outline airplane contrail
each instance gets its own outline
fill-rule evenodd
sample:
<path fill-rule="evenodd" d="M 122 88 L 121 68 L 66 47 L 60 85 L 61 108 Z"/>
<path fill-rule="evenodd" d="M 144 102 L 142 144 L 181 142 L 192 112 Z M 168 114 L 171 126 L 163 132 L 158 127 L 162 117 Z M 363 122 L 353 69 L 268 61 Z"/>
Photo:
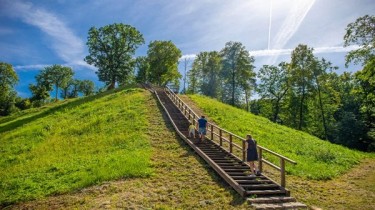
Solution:
<path fill-rule="evenodd" d="M 272 49 L 283 49 L 286 44 L 295 33 L 298 29 L 301 24 L 309 11 L 312 7 L 315 2 L 315 0 L 305 0 L 303 1 L 298 0 L 294 1 L 292 5 L 293 5 L 289 13 L 287 18 L 284 21 L 280 29 L 276 35 L 273 42 Z M 268 61 L 269 64 L 273 64 L 277 59 L 278 55 L 271 57 Z"/>

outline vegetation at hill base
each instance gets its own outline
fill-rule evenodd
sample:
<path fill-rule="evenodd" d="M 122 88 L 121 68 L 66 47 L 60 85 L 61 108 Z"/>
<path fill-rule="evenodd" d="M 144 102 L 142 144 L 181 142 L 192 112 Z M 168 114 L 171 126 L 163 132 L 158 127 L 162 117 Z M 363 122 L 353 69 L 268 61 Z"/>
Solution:
<path fill-rule="evenodd" d="M 0 129 L 1 133 L 0 156 L 0 204 L 7 204 L 20 201 L 40 198 L 45 196 L 67 192 L 91 185 L 122 177 L 148 177 L 152 172 L 150 165 L 150 143 L 144 132 L 147 127 L 145 99 L 140 89 L 128 89 L 115 92 L 111 92 L 69 101 L 50 108 L 40 109 L 35 112 L 31 110 L 18 118 L 7 117 L 7 121 L 1 119 Z"/>
<path fill-rule="evenodd" d="M 375 158 L 375 153 L 366 153 L 354 150 L 319 139 L 304 132 L 295 130 L 272 122 L 265 118 L 254 115 L 242 109 L 236 108 L 222 103 L 214 99 L 205 96 L 197 95 L 188 95 L 195 102 L 197 106 L 201 108 L 211 121 L 223 128 L 245 138 L 246 134 L 251 134 L 257 140 L 258 144 L 289 158 L 297 162 L 297 165 L 287 165 L 287 173 L 315 180 L 327 180 L 338 176 L 344 173 L 365 158 Z M 278 165 L 279 163 L 271 157 L 265 156 Z M 242 142 L 237 142 L 240 146 Z"/>

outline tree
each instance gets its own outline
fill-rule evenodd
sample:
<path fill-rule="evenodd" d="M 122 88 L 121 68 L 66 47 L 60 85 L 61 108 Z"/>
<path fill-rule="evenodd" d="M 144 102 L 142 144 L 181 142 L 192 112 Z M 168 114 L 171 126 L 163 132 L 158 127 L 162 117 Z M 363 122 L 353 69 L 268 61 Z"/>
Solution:
<path fill-rule="evenodd" d="M 178 60 L 182 55 L 180 50 L 170 41 L 153 41 L 149 43 L 149 48 L 147 52 L 148 59 L 150 67 L 150 82 L 155 83 L 159 85 L 164 86 L 170 83 L 178 84 L 179 80 L 182 76 L 178 71 Z"/>
<path fill-rule="evenodd" d="M 90 27 L 87 44 L 89 49 L 89 55 L 85 57 L 85 60 L 88 64 L 93 65 L 98 68 L 97 74 L 99 78 L 99 80 L 104 82 L 108 85 L 108 89 L 114 89 L 116 83 L 126 83 L 126 81 L 133 70 L 135 62 L 133 58 L 135 51 L 144 41 L 142 34 L 135 28 L 129 25 L 121 24 L 111 24 L 98 29 L 94 27 Z"/>
<path fill-rule="evenodd" d="M 355 44 L 360 46 L 360 48 L 349 52 L 346 56 L 346 67 L 352 61 L 356 64 L 360 63 L 365 64 L 374 57 L 375 51 L 375 16 L 366 15 L 359 18 L 353 23 L 348 24 L 346 29 L 346 33 L 344 36 L 344 47 L 351 46 L 349 45 Z"/>
<path fill-rule="evenodd" d="M 253 68 L 252 63 L 254 62 L 254 58 L 250 56 L 248 51 L 245 48 L 240 42 L 227 42 L 224 49 L 221 50 L 222 62 L 222 74 L 224 78 L 226 85 L 226 91 L 230 93 L 231 97 L 229 101 L 231 105 L 235 105 L 237 100 L 238 102 L 241 95 L 240 84 L 239 79 L 246 80 L 250 78 L 241 78 L 246 74 L 242 73 L 247 71 L 251 72 Z M 248 74 L 249 77 L 253 74 Z"/>
<path fill-rule="evenodd" d="M 58 96 L 59 88 L 67 86 L 68 82 L 72 79 L 72 77 L 74 74 L 73 70 L 69 67 L 65 67 L 60 65 L 53 65 L 51 66 L 45 67 L 40 73 L 41 77 L 45 78 L 45 82 L 52 84 L 55 88 L 55 100 L 58 100 Z"/>
<path fill-rule="evenodd" d="M 194 94 L 198 93 L 201 81 L 201 73 L 199 65 L 194 61 L 192 65 L 192 68 L 189 72 L 188 70 L 188 78 L 189 84 L 188 88 L 187 93 Z"/>
<path fill-rule="evenodd" d="M 375 57 L 373 57 L 365 66 L 361 71 L 356 72 L 355 77 L 359 85 L 356 90 L 356 94 L 357 94 L 359 98 L 361 103 L 360 110 L 363 116 L 365 126 L 366 130 L 366 139 L 364 139 L 365 144 L 371 145 L 371 150 L 375 152 Z"/>
<path fill-rule="evenodd" d="M 0 114 L 3 115 L 7 115 L 11 113 L 14 106 L 15 101 L 17 93 L 14 91 L 14 87 L 18 82 L 18 77 L 11 64 L 0 62 Z"/>
<path fill-rule="evenodd" d="M 339 94 L 341 100 L 340 105 L 337 110 L 333 115 L 336 121 L 334 125 L 332 140 L 333 142 L 347 146 L 351 148 L 355 148 L 364 150 L 367 148 L 363 144 L 363 140 L 366 139 L 366 131 L 364 122 L 362 119 L 360 111 L 360 100 L 358 100 L 358 95 L 355 91 L 356 87 L 358 86 L 357 82 L 352 74 L 347 72 L 345 72 L 333 79 L 334 88 Z"/>
<path fill-rule="evenodd" d="M 267 99 L 267 98 L 271 100 L 273 105 L 272 108 L 272 121 L 277 122 L 279 118 L 279 114 L 281 106 L 281 102 L 286 95 L 289 89 L 288 80 L 288 76 L 287 63 L 283 62 L 276 66 L 271 66 L 265 65 L 259 70 L 258 75 L 259 80 L 260 78 L 260 83 L 258 87 L 258 91 L 260 95 L 263 99 Z"/>
<path fill-rule="evenodd" d="M 220 55 L 217 51 L 207 52 L 206 60 L 204 68 L 202 68 L 202 77 L 201 92 L 205 95 L 215 98 L 217 98 L 222 89 L 220 88 L 221 82 L 220 76 L 221 70 L 221 57 Z"/>
<path fill-rule="evenodd" d="M 220 54 L 216 51 L 210 52 L 200 52 L 196 57 L 193 63 L 193 68 L 190 72 L 190 79 L 191 87 L 196 87 L 198 89 L 194 92 L 198 92 L 211 97 L 216 98 L 218 97 L 220 90 L 221 80 L 220 82 L 221 62 L 221 58 Z M 189 89 L 195 89 L 191 88 Z"/>
<path fill-rule="evenodd" d="M 296 99 L 299 101 L 298 106 L 298 116 L 297 129 L 301 130 L 305 126 L 306 120 L 305 122 L 304 116 L 307 106 L 306 101 L 312 88 L 312 84 L 313 70 L 315 63 L 315 59 L 313 53 L 313 49 L 309 48 L 305 45 L 300 44 L 294 49 L 292 53 L 291 62 L 289 66 L 291 91 L 293 92 L 293 97 L 297 97 Z"/>
<path fill-rule="evenodd" d="M 79 87 L 79 91 L 83 93 L 84 96 L 88 96 L 94 94 L 95 86 L 94 82 L 93 82 L 90 80 L 84 80 L 80 81 Z"/>
<path fill-rule="evenodd" d="M 47 75 L 45 74 L 39 74 L 35 76 L 35 77 L 37 84 L 31 84 L 30 83 L 29 88 L 32 93 L 32 97 L 30 99 L 33 104 L 33 106 L 41 106 L 45 101 L 47 99 L 50 97 L 50 93 L 49 92 L 53 90 L 52 85 L 49 81 Z"/>
<path fill-rule="evenodd" d="M 137 57 L 136 60 L 135 64 L 137 73 L 136 80 L 138 82 L 142 83 L 146 83 L 149 81 L 150 67 L 149 63 L 146 56 L 139 56 L 141 57 Z"/>

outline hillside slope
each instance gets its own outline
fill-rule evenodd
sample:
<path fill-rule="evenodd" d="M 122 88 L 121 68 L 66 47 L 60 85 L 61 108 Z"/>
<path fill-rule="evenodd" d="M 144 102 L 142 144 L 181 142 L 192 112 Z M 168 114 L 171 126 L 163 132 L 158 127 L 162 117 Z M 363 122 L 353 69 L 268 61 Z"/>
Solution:
<path fill-rule="evenodd" d="M 356 210 L 371 209 L 375 209 L 375 161 L 374 154 L 367 154 L 359 152 L 363 159 L 358 159 L 358 164 L 353 164 L 350 169 L 342 171 L 341 175 L 337 175 L 333 177 L 329 177 L 330 180 L 313 180 L 304 174 L 292 175 L 287 175 L 287 188 L 291 190 L 292 195 L 302 202 L 308 205 L 313 209 L 330 209 L 334 210 L 341 209 L 351 209 Z M 252 133 L 253 129 L 247 127 L 248 124 L 243 122 L 242 117 L 248 118 L 249 117 L 255 119 L 245 119 L 253 123 L 260 122 L 264 124 L 273 124 L 266 119 L 249 114 L 241 110 L 217 102 L 205 97 L 199 96 L 193 96 L 179 95 L 198 115 L 207 115 L 210 121 L 217 118 L 220 120 L 214 120 L 215 123 L 227 128 L 228 130 L 246 133 L 246 131 Z M 276 180 L 280 177 L 276 172 L 269 167 L 265 167 L 266 174 Z M 218 110 L 226 112 L 229 117 L 228 123 L 224 125 L 220 119 L 224 117 L 220 114 Z M 306 134 L 300 134 L 305 136 L 313 142 L 318 141 L 323 141 Z M 353 154 L 358 152 L 344 148 L 348 155 Z M 259 126 L 263 130 L 255 133 L 262 133 L 269 132 L 263 126 Z M 287 163 L 287 170 L 294 166 Z M 285 154 L 286 150 L 278 150 L 281 154 Z M 287 129 L 287 131 L 293 134 L 292 129 Z M 330 145 L 326 141 L 323 145 Z M 238 118 L 241 123 L 236 123 Z M 234 119 L 230 116 L 238 116 Z M 330 171 L 329 167 L 324 170 Z M 268 129 L 273 128 L 273 126 L 269 126 Z M 209 112 L 214 109 L 216 112 Z M 205 105 L 200 107 L 200 103 Z M 275 128 L 277 132 L 278 124 Z M 315 170 L 312 166 L 310 170 Z M 230 126 L 233 122 L 234 126 Z M 294 138 L 291 134 L 290 138 Z M 285 155 L 288 156 L 287 152 Z"/>
<path fill-rule="evenodd" d="M 331 179 L 345 172 L 357 164 L 362 160 L 366 158 L 375 158 L 374 153 L 370 154 L 348 149 L 348 148 L 325 141 L 319 139 L 304 132 L 299 131 L 274 123 L 263 117 L 257 116 L 243 110 L 221 103 L 216 100 L 206 97 L 198 95 L 190 95 L 189 98 L 208 116 L 208 120 L 214 122 L 225 129 L 244 137 L 248 134 L 252 134 L 259 144 L 291 159 L 297 161 L 298 165 L 287 165 L 287 172 L 290 174 L 317 180 L 326 180 Z"/>
<path fill-rule="evenodd" d="M 106 123 L 101 124 L 103 127 L 101 136 L 105 138 L 105 133 L 110 131 L 111 125 L 115 125 L 115 131 L 121 126 L 124 133 L 132 133 L 131 129 L 125 126 L 126 123 L 131 124 L 137 121 L 144 125 L 137 129 L 137 136 L 145 137 L 148 141 L 144 145 L 147 152 L 142 161 L 149 163 L 144 175 L 135 176 L 129 176 L 122 170 L 130 164 L 125 163 L 105 168 L 104 174 L 117 170 L 124 173 L 116 178 L 101 179 L 84 187 L 79 187 L 61 192 L 41 195 L 36 197 L 17 200 L 13 199 L 13 204 L 9 206 L 5 203 L 0 203 L 0 208 L 7 205 L 6 209 L 97 209 L 104 208 L 127 209 L 248 209 L 247 203 L 227 184 L 179 138 L 158 105 L 154 97 L 147 91 L 138 89 L 120 91 L 77 102 L 67 102 L 74 103 L 74 108 L 61 107 L 53 110 L 46 108 L 41 110 L 50 112 L 42 116 L 60 121 L 75 115 L 80 115 L 79 112 L 84 112 L 94 106 L 100 109 L 90 113 L 98 118 L 104 118 Z M 19 126 L 26 128 L 35 122 L 28 118 L 35 114 L 41 115 L 41 113 L 32 111 L 33 115 L 18 115 L 21 119 L 29 119 L 24 126 Z M 55 163 L 64 162 L 75 159 L 67 156 L 61 156 Z M 20 171 L 19 176 L 33 176 L 34 172 Z M 90 149 L 87 144 L 81 144 L 82 150 Z M 90 135 L 88 131 L 84 129 L 80 136 Z M 105 112 L 115 113 L 117 109 L 117 115 L 110 117 Z M 125 115 L 129 111 L 136 117 L 132 118 Z M 130 100 L 134 105 L 120 105 Z M 27 196 L 29 188 L 19 193 Z M 112 145 L 108 144 L 101 149 L 110 149 Z M 40 174 L 49 175 L 49 171 L 41 171 Z M 125 137 L 122 142 L 126 142 L 133 139 Z M 7 131 L 7 135 L 16 131 L 17 129 Z M 74 114 L 65 115 L 64 113 L 70 113 L 77 108 Z M 58 176 L 56 176 L 51 182 L 57 181 Z M 69 131 L 69 126 L 61 130 Z M 127 147 L 123 147 L 124 152 L 128 152 Z M 90 166 L 81 165 L 82 169 Z M 40 153 L 49 152 L 46 146 L 46 150 Z M 44 119 L 38 122 L 43 124 Z M 143 167 L 140 163 L 139 170 Z M 112 155 L 111 151 L 106 155 Z M 71 168 L 65 168 L 67 172 Z M 18 183 L 23 184 L 22 179 Z M 2 179 L 6 178 L 1 174 Z M 86 176 L 91 177 L 92 173 Z M 65 185 L 70 186 L 71 182 Z M 16 144 L 12 144 L 16 149 Z M 60 173 L 63 168 L 59 168 Z M 59 112 L 57 116 L 55 112 Z"/>
<path fill-rule="evenodd" d="M 150 144 L 146 136 L 140 132 L 147 128 L 147 124 L 145 112 L 146 108 L 143 95 L 141 89 L 128 89 L 61 103 L 51 107 L 29 111 L 16 118 L 10 117 L 2 120 L 0 126 L 1 137 L 0 152 L 0 204 L 6 204 L 26 200 L 35 199 L 49 195 L 67 192 L 107 180 L 122 177 L 142 177 L 151 175 L 150 162 Z"/>

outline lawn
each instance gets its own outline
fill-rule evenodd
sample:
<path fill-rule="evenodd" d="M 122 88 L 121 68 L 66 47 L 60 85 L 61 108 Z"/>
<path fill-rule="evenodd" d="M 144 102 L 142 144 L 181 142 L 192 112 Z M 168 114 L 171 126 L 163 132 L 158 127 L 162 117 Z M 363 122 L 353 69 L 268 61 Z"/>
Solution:
<path fill-rule="evenodd" d="M 150 143 L 144 132 L 148 125 L 145 113 L 147 109 L 145 102 L 144 90 L 132 88 L 59 103 L 54 106 L 29 110 L 14 117 L 0 118 L 0 125 L 0 178 L 0 206 L 16 202 L 35 199 L 50 195 L 60 194 L 87 186 L 101 183 L 107 180 L 117 179 L 123 177 L 148 177 L 152 172 L 150 165 L 150 156 L 151 152 Z"/>

